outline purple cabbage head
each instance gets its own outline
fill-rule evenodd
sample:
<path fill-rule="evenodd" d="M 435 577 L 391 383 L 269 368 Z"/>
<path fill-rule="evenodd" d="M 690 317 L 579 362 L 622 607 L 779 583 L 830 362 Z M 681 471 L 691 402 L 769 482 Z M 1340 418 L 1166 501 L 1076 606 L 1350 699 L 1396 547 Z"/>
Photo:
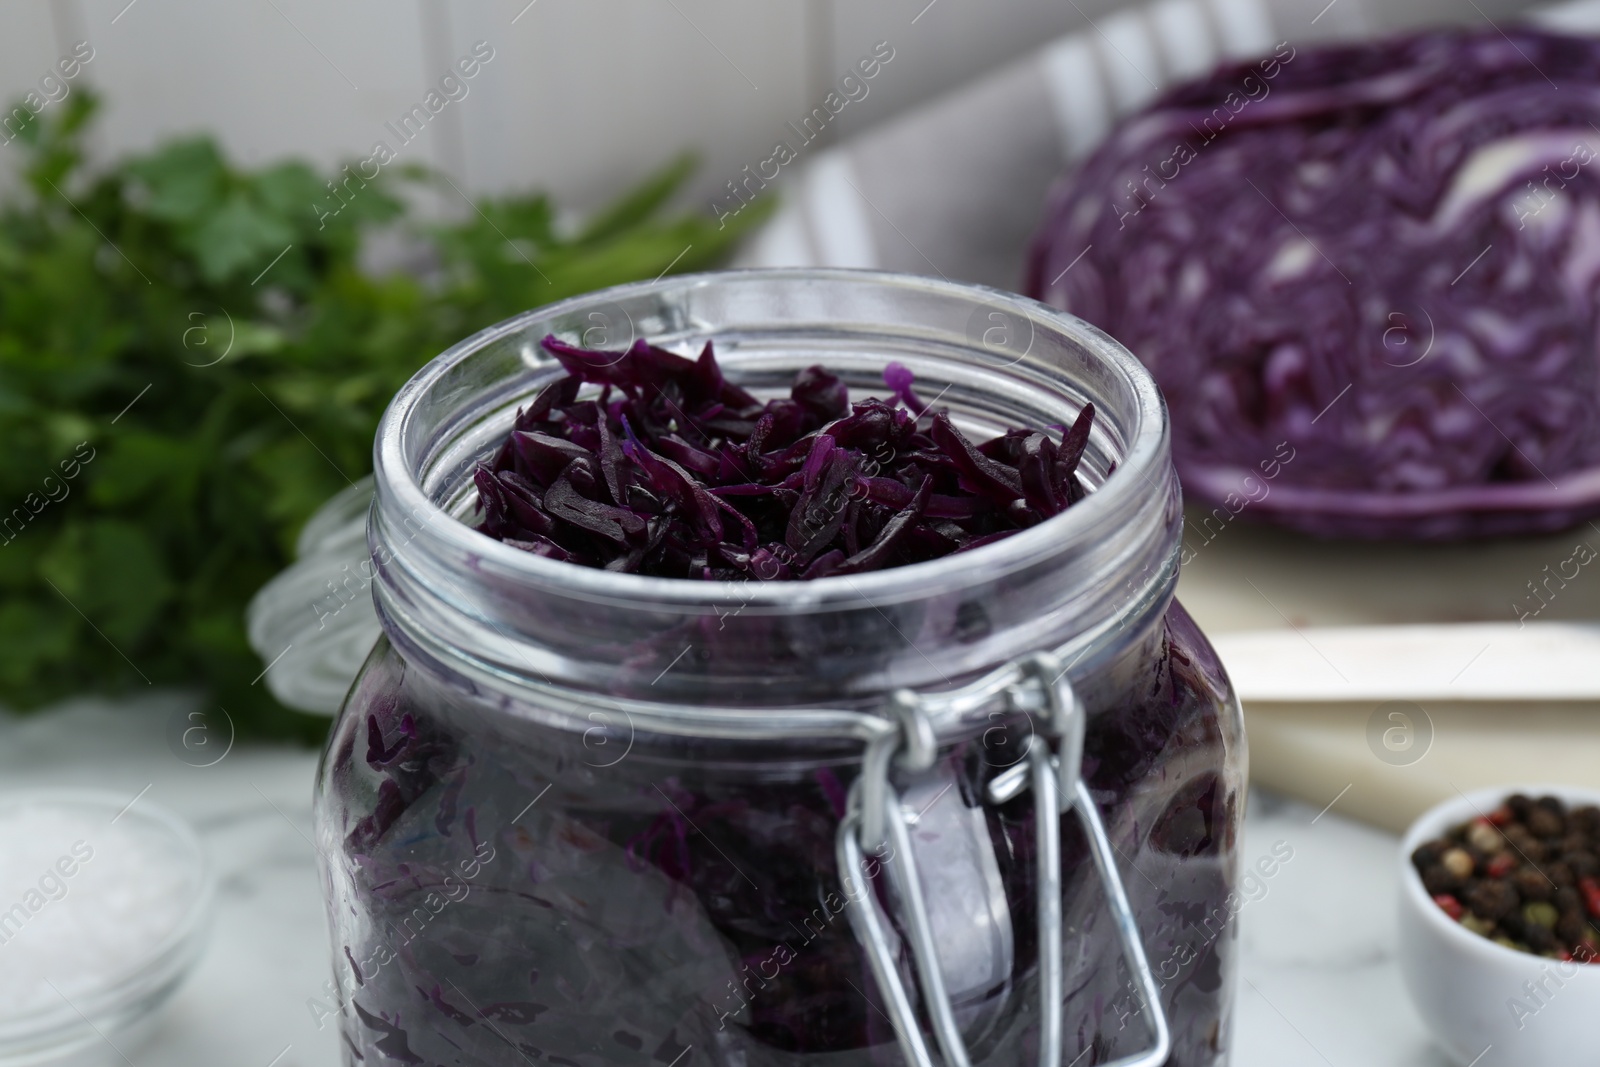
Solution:
<path fill-rule="evenodd" d="M 1175 459 L 1190 501 L 1328 536 L 1433 539 L 1553 530 L 1600 513 L 1600 381 L 1596 355 L 1600 228 L 1600 41 L 1492 28 L 1436 31 L 1374 43 L 1277 52 L 1178 87 L 1126 123 L 1056 191 L 1028 264 L 1027 292 L 1100 326 L 1130 348 L 1153 372 L 1172 410 Z"/>

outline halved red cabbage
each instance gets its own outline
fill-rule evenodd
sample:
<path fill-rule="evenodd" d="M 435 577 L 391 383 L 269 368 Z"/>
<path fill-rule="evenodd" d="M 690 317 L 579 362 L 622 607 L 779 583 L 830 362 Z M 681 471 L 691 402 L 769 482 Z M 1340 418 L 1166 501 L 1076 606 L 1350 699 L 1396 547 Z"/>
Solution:
<path fill-rule="evenodd" d="M 1230 66 L 1173 90 L 1124 125 L 1056 191 L 1029 260 L 1025 291 L 1102 327 L 1133 350 L 1155 375 L 1172 409 L 1175 460 L 1190 500 L 1329 536 L 1431 539 L 1558 529 L 1600 512 L 1600 380 L 1596 357 L 1600 208 L 1600 41 L 1494 27 L 1435 31 L 1372 44 L 1279 51 L 1267 60 Z"/>
<path fill-rule="evenodd" d="M 1087 404 L 1060 441 L 1045 432 L 1016 429 L 976 446 L 942 412 L 929 410 L 913 391 L 911 371 L 892 363 L 883 374 L 893 400 L 850 401 L 845 383 L 818 365 L 799 372 L 787 397 L 763 402 L 723 377 L 709 342 L 695 361 L 641 341 L 624 353 L 587 351 L 547 336 L 542 345 L 569 372 L 520 410 L 505 445 L 474 473 L 483 515 L 480 531 L 536 555 L 622 572 L 704 580 L 803 579 L 858 573 L 932 559 L 988 544 L 1054 516 L 1085 494 L 1075 475 L 1095 413 Z M 602 386 L 597 398 L 577 399 L 584 383 Z"/>

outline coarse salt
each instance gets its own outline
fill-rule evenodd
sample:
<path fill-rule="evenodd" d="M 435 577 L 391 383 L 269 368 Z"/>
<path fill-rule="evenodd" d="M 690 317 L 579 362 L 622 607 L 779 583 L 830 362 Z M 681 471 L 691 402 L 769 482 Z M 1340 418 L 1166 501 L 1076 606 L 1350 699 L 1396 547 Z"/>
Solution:
<path fill-rule="evenodd" d="M 0 804 L 0 1023 L 73 1006 L 113 987 L 150 960 L 183 925 L 200 894 L 202 874 L 190 845 L 157 820 L 92 804 L 42 799 Z"/>

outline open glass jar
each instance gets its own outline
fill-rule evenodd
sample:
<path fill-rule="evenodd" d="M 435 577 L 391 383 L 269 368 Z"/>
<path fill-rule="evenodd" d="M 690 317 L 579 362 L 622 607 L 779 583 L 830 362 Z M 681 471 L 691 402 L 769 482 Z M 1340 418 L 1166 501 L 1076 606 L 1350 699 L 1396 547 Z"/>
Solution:
<path fill-rule="evenodd" d="M 1235 863 L 1245 757 L 1239 706 L 1210 647 L 1174 599 L 1181 519 L 1164 406 L 1150 378 L 1116 342 L 1074 318 L 1011 294 L 917 277 L 835 270 L 777 270 L 683 276 L 608 290 L 528 313 L 474 335 L 430 363 L 396 396 L 379 429 L 370 544 L 379 573 L 373 591 L 385 633 L 347 697 L 320 767 L 316 812 L 335 947 L 335 979 L 321 1005 L 343 1028 L 347 1063 L 698 1067 L 926 1064 L 1211 1064 L 1225 1060 L 1234 961 Z M 982 548 L 914 566 L 805 582 L 700 583 L 612 573 L 533 556 L 474 531 L 471 469 L 504 439 L 518 406 L 563 372 L 538 347 L 543 335 L 618 351 L 637 337 L 687 352 L 712 339 L 727 376 L 764 397 L 818 362 L 846 380 L 853 396 L 883 395 L 882 370 L 895 360 L 972 435 L 1070 423 L 1086 401 L 1098 411 L 1079 477 L 1090 494 L 1054 519 Z"/>

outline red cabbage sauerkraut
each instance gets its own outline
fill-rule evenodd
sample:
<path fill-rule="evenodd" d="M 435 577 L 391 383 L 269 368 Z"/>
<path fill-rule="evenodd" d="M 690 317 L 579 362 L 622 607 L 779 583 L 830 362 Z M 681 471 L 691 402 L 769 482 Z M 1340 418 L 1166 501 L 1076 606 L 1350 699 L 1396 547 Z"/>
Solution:
<path fill-rule="evenodd" d="M 835 842 L 862 759 L 862 741 L 847 735 L 763 740 L 638 729 L 627 709 L 651 698 L 668 662 L 676 699 L 721 706 L 732 682 L 758 673 L 750 709 L 871 707 L 897 656 L 938 657 L 991 638 L 989 613 L 1024 592 L 1021 582 L 980 600 L 928 599 L 908 583 L 907 596 L 854 611 L 661 615 L 639 636 L 598 641 L 589 653 L 616 668 L 598 692 L 538 684 L 484 685 L 392 625 L 347 696 L 319 773 L 318 833 L 329 894 L 336 977 L 310 1005 L 318 1024 L 340 1027 L 345 1063 L 503 1067 L 894 1067 L 905 1062 L 866 954 L 852 931 Z M 659 580 L 795 579 L 851 575 L 973 549 L 1088 499 L 1077 475 L 1095 410 L 1084 404 L 1071 424 L 970 442 L 918 395 L 905 367 L 886 368 L 887 399 L 850 402 L 843 381 L 819 367 L 801 371 L 787 396 L 762 402 L 722 377 L 708 347 L 697 361 L 642 344 L 626 353 L 593 353 L 546 341 L 568 372 L 518 412 L 515 431 L 474 470 L 484 534 L 566 564 L 626 570 Z M 1251 893 L 1237 866 L 1244 783 L 1242 723 L 1223 668 L 1175 600 L 1124 609 L 1117 642 L 1078 670 L 1088 720 L 1081 773 L 1106 822 L 1172 1030 L 1171 1067 L 1214 1065 L 1228 1047 L 1238 912 Z M 1031 791 L 999 805 L 984 801 L 988 784 L 1023 753 L 1034 724 L 1028 710 L 999 699 L 987 717 L 943 746 L 933 768 L 904 780 L 921 869 L 938 871 L 944 952 L 968 961 L 952 987 L 975 1067 L 1032 1062 L 1039 1056 L 1036 807 Z M 1064 814 L 1061 865 L 1065 929 L 1063 1063 L 1102 1062 L 1149 1046 L 1150 1030 L 1081 829 Z M 881 851 L 863 863 L 860 885 L 885 896 Z M 540 610 L 537 594 L 485 575 L 485 586 Z M 530 667 L 545 650 L 531 639 L 520 646 Z M 562 625 L 593 626 L 580 607 Z"/>
<path fill-rule="evenodd" d="M 851 931 L 834 840 L 859 763 L 860 743 L 847 739 L 786 747 L 626 733 L 607 736 L 621 715 L 600 716 L 587 732 L 547 725 L 539 707 L 466 695 L 413 666 L 382 641 L 340 715 L 323 763 L 320 834 L 330 889 L 336 979 L 308 1004 L 319 1025 L 339 1025 L 346 1066 L 387 1064 L 507 1067 L 897 1067 L 905 1062 L 865 954 Z M 1255 895 L 1235 877 L 1244 782 L 1236 713 L 1221 664 L 1176 601 L 1119 669 L 1116 701 L 1090 718 L 1082 772 L 1123 860 L 1122 874 L 1173 1031 L 1170 1067 L 1211 1066 L 1228 1049 L 1239 910 Z M 1013 930 L 1010 968 L 998 984 L 971 994 L 962 1017 L 976 1067 L 1031 1063 L 1037 1059 L 1035 806 L 1029 793 L 1003 805 L 979 807 L 998 752 L 1019 750 L 1028 726 L 1000 713 L 983 736 L 947 748 L 932 771 L 964 805 L 981 811 Z M 1062 864 L 1066 957 L 1064 1062 L 1101 1062 L 1148 1047 L 1150 1035 L 1080 829 L 1064 815 Z M 877 893 L 886 852 L 863 864 L 864 883 Z"/>
<path fill-rule="evenodd" d="M 1085 493 L 1075 474 L 1093 426 L 1094 407 L 1086 403 L 1071 426 L 1051 434 L 1020 428 L 975 445 L 948 418 L 916 395 L 910 370 L 892 362 L 883 373 L 891 398 L 851 402 L 845 382 L 819 365 L 800 371 L 786 396 L 764 402 L 723 376 L 709 341 L 695 360 L 640 341 L 625 352 L 588 351 L 547 336 L 542 346 L 568 371 L 520 410 L 506 442 L 474 475 L 483 516 L 479 531 L 539 556 L 625 573 L 700 580 L 806 580 L 922 562 L 989 544 L 1057 515 Z M 602 388 L 594 398 L 578 399 L 585 384 Z"/>

